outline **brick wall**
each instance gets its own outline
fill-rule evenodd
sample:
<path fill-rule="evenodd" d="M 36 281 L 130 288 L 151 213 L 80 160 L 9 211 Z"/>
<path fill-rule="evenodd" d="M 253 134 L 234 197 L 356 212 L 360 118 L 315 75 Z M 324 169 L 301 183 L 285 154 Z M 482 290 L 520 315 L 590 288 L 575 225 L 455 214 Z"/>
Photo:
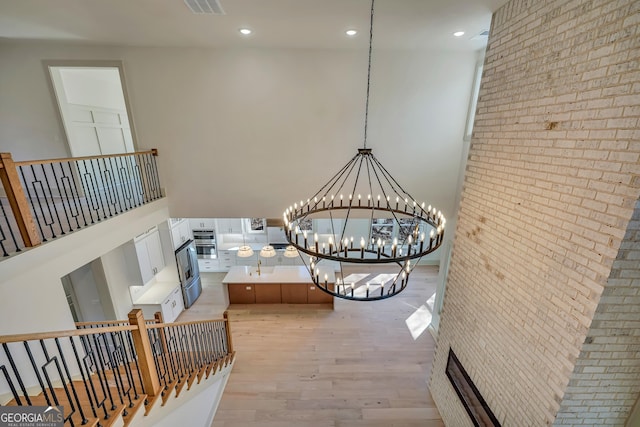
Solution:
<path fill-rule="evenodd" d="M 556 425 L 592 426 L 623 425 L 640 392 L 640 318 L 640 200 L 637 205 L 597 308 L 586 339 L 566 390 L 556 421 Z"/>
<path fill-rule="evenodd" d="M 629 222 L 640 195 L 640 42 L 640 2 L 631 0 L 512 0 L 494 14 L 460 208 L 431 381 L 431 390 L 446 425 L 459 427 L 472 425 L 443 372 L 451 346 L 503 426 L 541 426 L 567 422 L 586 426 L 600 415 L 619 413 L 618 422 L 625 417 L 639 392 L 631 376 L 638 377 L 638 272 L 636 220 Z M 612 321 L 629 334 L 616 337 Z M 610 406 L 620 396 L 622 401 Z"/>

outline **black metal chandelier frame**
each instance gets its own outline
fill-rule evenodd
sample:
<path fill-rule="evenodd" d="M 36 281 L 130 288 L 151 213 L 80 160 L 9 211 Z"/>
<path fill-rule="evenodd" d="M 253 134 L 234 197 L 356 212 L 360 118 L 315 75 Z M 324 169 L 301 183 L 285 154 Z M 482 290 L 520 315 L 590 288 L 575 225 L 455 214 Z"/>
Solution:
<path fill-rule="evenodd" d="M 364 134 L 364 147 L 306 202 L 295 203 L 283 213 L 287 241 L 298 250 L 314 284 L 321 290 L 333 296 L 349 300 L 366 301 L 386 299 L 399 293 L 407 287 L 410 274 L 421 258 L 439 248 L 442 242 L 446 220 L 435 208 L 421 204 L 400 186 L 367 146 L 367 138 L 373 32 L 374 0 L 371 1 L 371 12 Z M 370 229 L 366 240 L 360 235 L 360 242 L 354 242 L 354 237 L 345 236 L 348 221 L 356 211 L 360 215 L 362 211 L 369 211 L 367 216 L 373 225 L 374 220 L 389 219 L 395 224 L 405 226 L 401 241 L 386 242 L 381 239 L 371 239 L 372 233 Z M 388 274 L 383 276 L 393 276 L 370 291 L 369 282 L 356 288 L 354 283 L 348 284 L 344 282 L 343 263 L 362 265 L 396 264 L 400 269 L 396 275 Z M 328 214 L 331 224 L 331 238 L 321 244 L 316 233 L 312 242 L 303 224 L 314 218 L 324 217 Z M 323 260 L 339 262 L 342 277 L 338 277 L 332 287 L 327 274 L 320 275 L 328 270 L 317 267 Z M 334 228 L 334 217 L 342 217 L 344 222 L 339 233 Z M 350 191 L 346 199 L 342 191 Z M 302 254 L 310 256 L 307 261 Z M 366 200 L 361 199 L 364 192 Z"/>

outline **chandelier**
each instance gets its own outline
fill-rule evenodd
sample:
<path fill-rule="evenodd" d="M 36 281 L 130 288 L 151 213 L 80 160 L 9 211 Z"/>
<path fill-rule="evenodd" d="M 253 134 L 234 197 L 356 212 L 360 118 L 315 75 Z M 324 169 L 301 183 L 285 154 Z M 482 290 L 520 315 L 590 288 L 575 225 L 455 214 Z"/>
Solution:
<path fill-rule="evenodd" d="M 292 252 L 297 250 L 316 287 L 327 293 L 339 298 L 362 301 L 381 300 L 398 294 L 407 287 L 410 274 L 422 257 L 434 251 L 441 245 L 446 221 L 441 212 L 431 206 L 417 200 L 405 191 L 367 147 L 367 133 L 373 32 L 374 0 L 371 7 L 364 135 L 364 147 L 310 198 L 295 203 L 284 211 L 285 233 Z M 374 273 L 367 272 L 367 266 L 386 265 L 392 272 L 379 273 L 378 268 Z M 361 272 L 344 275 L 343 265 L 362 268 Z"/>

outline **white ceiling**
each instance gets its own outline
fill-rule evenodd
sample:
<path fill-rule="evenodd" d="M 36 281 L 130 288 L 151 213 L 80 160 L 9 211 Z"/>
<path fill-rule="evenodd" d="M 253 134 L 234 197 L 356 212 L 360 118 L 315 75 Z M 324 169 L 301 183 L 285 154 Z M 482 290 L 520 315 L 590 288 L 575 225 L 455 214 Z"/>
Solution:
<path fill-rule="evenodd" d="M 321 48 L 365 48 L 368 43 L 370 0 L 219 0 L 226 15 L 194 15 L 182 0 L 0 0 L 0 38 L 15 39 L 48 40 L 96 44 L 139 46 L 255 47 Z M 375 2 L 374 47 L 381 48 L 414 49 L 475 50 L 485 47 L 487 37 L 476 37 L 481 31 L 489 29 L 492 12 L 508 0 L 379 0 Z M 255 31 L 250 37 L 240 36 L 238 29 L 247 26 Z M 361 31 L 356 37 L 349 38 L 343 32 L 351 27 Z M 465 31 L 465 35 L 459 38 L 453 37 L 452 33 L 460 30 Z"/>

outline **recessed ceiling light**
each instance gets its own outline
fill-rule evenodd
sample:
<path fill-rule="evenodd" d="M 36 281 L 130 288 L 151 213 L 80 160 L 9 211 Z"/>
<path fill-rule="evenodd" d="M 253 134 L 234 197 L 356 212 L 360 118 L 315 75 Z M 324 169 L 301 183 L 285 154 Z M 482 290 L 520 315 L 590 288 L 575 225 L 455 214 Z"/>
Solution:
<path fill-rule="evenodd" d="M 244 35 L 248 35 L 252 34 L 252 30 L 248 28 L 243 28 L 239 29 L 239 32 Z"/>
<path fill-rule="evenodd" d="M 458 31 L 453 33 L 453 35 L 456 37 L 460 37 L 464 35 L 465 34 L 464 31 Z"/>
<path fill-rule="evenodd" d="M 350 36 L 354 36 L 357 35 L 358 31 L 354 29 L 350 29 L 345 31 L 346 35 Z"/>

